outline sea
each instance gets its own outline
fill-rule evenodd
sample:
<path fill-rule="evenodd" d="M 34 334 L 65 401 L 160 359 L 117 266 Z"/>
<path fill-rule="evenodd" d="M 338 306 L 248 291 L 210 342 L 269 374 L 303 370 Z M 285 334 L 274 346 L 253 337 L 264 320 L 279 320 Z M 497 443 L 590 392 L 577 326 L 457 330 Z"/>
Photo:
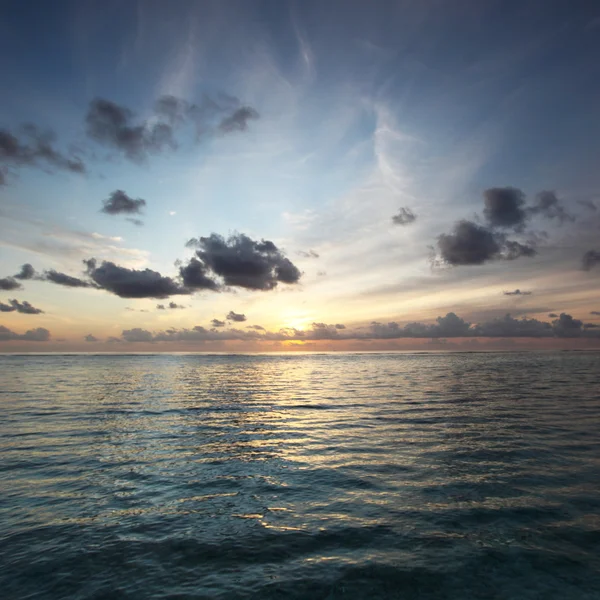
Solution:
<path fill-rule="evenodd" d="M 0 599 L 17 599 L 369 599 L 600 600 L 600 352 L 509 352 L 505 353 L 355 353 L 252 355 L 163 354 L 127 355 L 0 355 Z"/>

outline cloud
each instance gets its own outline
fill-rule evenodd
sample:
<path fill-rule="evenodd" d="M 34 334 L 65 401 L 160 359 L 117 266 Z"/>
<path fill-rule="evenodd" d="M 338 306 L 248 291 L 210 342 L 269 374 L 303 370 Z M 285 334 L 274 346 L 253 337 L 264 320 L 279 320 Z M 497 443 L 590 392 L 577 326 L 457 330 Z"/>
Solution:
<path fill-rule="evenodd" d="M 598 208 L 594 202 L 588 199 L 583 199 L 585 200 L 578 200 L 577 202 L 584 207 L 591 211 L 595 212 L 599 209 Z"/>
<path fill-rule="evenodd" d="M 417 218 L 410 208 L 406 207 L 401 207 L 398 213 L 392 217 L 392 222 L 397 225 L 406 225 L 414 222 Z"/>
<path fill-rule="evenodd" d="M 283 328 L 278 331 L 268 331 L 260 326 L 248 326 L 246 331 L 233 328 L 216 330 L 225 324 L 216 319 L 212 321 L 213 329 L 208 329 L 199 325 L 192 328 L 177 329 L 173 328 L 155 333 L 138 328 L 123 331 L 123 341 L 136 342 L 196 342 L 234 340 L 259 342 L 266 341 L 355 340 L 396 339 L 422 338 L 427 339 L 466 338 L 526 338 L 575 337 L 600 338 L 600 327 L 584 327 L 582 322 L 563 312 L 553 323 L 526 318 L 516 319 L 509 315 L 480 323 L 471 323 L 451 312 L 442 317 L 438 317 L 434 323 L 408 323 L 403 326 L 396 322 L 381 323 L 374 320 L 367 329 L 361 328 L 352 330 L 342 329 L 330 324 L 315 322 L 307 329 Z"/>
<path fill-rule="evenodd" d="M 559 315 L 555 313 L 549 313 L 548 316 L 550 318 L 558 318 Z"/>
<path fill-rule="evenodd" d="M 14 277 L 15 279 L 24 280 L 28 280 L 33 279 L 36 275 L 35 271 L 31 264 L 27 263 L 22 265 L 21 269 Z"/>
<path fill-rule="evenodd" d="M 185 287 L 191 290 L 208 290 L 217 291 L 219 288 L 219 284 L 207 275 L 208 269 L 201 261 L 194 257 L 193 256 L 186 265 L 180 267 L 179 272 L 180 276 Z"/>
<path fill-rule="evenodd" d="M 227 315 L 225 319 L 236 322 L 242 322 L 247 320 L 246 316 L 243 314 L 235 313 L 234 311 L 230 311 Z"/>
<path fill-rule="evenodd" d="M 339 330 L 346 329 L 346 326 L 343 324 L 335 324 L 335 328 Z"/>
<path fill-rule="evenodd" d="M 178 144 L 175 135 L 180 128 L 191 125 L 195 130 L 196 140 L 208 134 L 244 131 L 248 130 L 248 122 L 259 118 L 259 114 L 253 107 L 241 106 L 238 99 L 224 94 L 216 94 L 213 98 L 205 94 L 199 103 L 190 103 L 183 99 L 172 96 L 163 96 L 157 100 L 149 119 L 145 121 L 139 119 L 133 111 L 106 99 L 96 98 L 91 102 L 85 119 L 88 136 L 97 142 L 120 152 L 128 159 L 138 163 L 145 162 L 149 155 L 177 149 Z"/>
<path fill-rule="evenodd" d="M 0 341 L 11 341 L 15 340 L 44 342 L 50 340 L 50 332 L 44 328 L 39 328 L 28 330 L 23 334 L 17 334 L 4 326 L 0 325 Z"/>
<path fill-rule="evenodd" d="M 122 334 L 123 339 L 128 342 L 153 342 L 153 337 L 152 333 L 146 330 L 139 328 L 134 328 L 132 329 L 123 331 Z"/>
<path fill-rule="evenodd" d="M 439 235 L 438 246 L 443 260 L 451 265 L 477 265 L 496 258 L 500 252 L 500 246 L 494 234 L 489 230 L 472 222 L 463 220 L 456 224 L 452 233 Z"/>
<path fill-rule="evenodd" d="M 600 328 L 600 325 L 592 323 L 586 323 L 583 325 L 583 329 L 585 330 L 592 329 L 596 329 Z"/>
<path fill-rule="evenodd" d="M 31 167 L 36 167 L 45 169 L 52 168 L 65 171 L 82 174 L 86 172 L 86 167 L 79 157 L 66 155 L 59 151 L 54 145 L 57 136 L 51 131 L 43 131 L 31 124 L 21 126 L 21 139 L 4 129 L 0 129 L 0 185 L 6 183 L 6 176 L 12 168 Z"/>
<path fill-rule="evenodd" d="M 600 251 L 593 250 L 589 250 L 583 255 L 582 260 L 582 266 L 583 270 L 588 271 L 590 270 L 598 264 L 600 264 Z"/>
<path fill-rule="evenodd" d="M 98 267 L 96 258 L 85 260 L 88 275 L 98 287 L 123 298 L 155 298 L 160 299 L 179 294 L 189 294 L 190 291 L 171 278 L 149 269 L 139 270 L 122 267 L 108 261 L 103 261 Z"/>
<path fill-rule="evenodd" d="M 122 190 L 119 189 L 112 192 L 109 197 L 103 201 L 103 207 L 100 211 L 109 215 L 126 214 L 141 214 L 142 208 L 146 206 L 146 200 L 139 198 L 135 199 L 130 197 Z"/>
<path fill-rule="evenodd" d="M 169 124 L 162 122 L 152 124 L 135 122 L 135 115 L 131 110 L 108 100 L 96 97 L 90 104 L 85 120 L 87 128 L 87 135 L 99 143 L 115 149 L 122 153 L 129 159 L 135 162 L 142 162 L 146 160 L 149 154 L 160 152 L 167 148 L 173 148 L 175 145 L 172 128 Z"/>
<path fill-rule="evenodd" d="M 462 265 L 479 265 L 489 261 L 500 259 L 513 260 L 523 256 L 533 256 L 537 253 L 533 247 L 514 241 L 507 240 L 503 234 L 498 234 L 487 228 L 466 220 L 462 220 L 455 224 L 453 233 L 439 235 L 437 244 L 442 261 L 453 266 Z"/>
<path fill-rule="evenodd" d="M 568 213 L 561 204 L 554 191 L 541 191 L 536 196 L 535 203 L 531 207 L 527 209 L 530 214 L 534 215 L 538 215 L 538 214 L 550 219 L 557 219 L 561 224 L 567 221 L 573 222 L 575 221 L 575 217 Z"/>
<path fill-rule="evenodd" d="M 76 288 L 84 288 L 95 287 L 91 282 L 80 279 L 52 269 L 51 269 L 44 272 L 40 279 L 64 286 Z"/>
<path fill-rule="evenodd" d="M 483 213 L 485 218 L 491 227 L 510 228 L 519 229 L 524 223 L 527 217 L 527 214 L 524 208 L 525 200 L 525 194 L 519 189 L 511 187 L 505 187 L 503 188 L 490 188 L 485 190 L 483 194 L 484 198 L 484 208 Z"/>
<path fill-rule="evenodd" d="M 16 312 L 24 314 L 40 314 L 44 312 L 40 309 L 33 307 L 30 303 L 26 301 L 20 302 L 15 299 L 11 299 L 13 300 L 9 300 L 9 304 L 5 304 L 0 301 L 0 312 Z"/>
<path fill-rule="evenodd" d="M 508 314 L 503 317 L 495 319 L 491 321 L 483 323 L 475 327 L 473 333 L 483 337 L 553 337 L 553 331 L 552 326 L 548 323 L 529 318 L 514 319 Z"/>
<path fill-rule="evenodd" d="M 552 324 L 555 335 L 559 337 L 579 337 L 582 331 L 583 325 L 582 321 L 575 319 L 570 314 L 561 313 L 558 319 L 553 321 Z"/>
<path fill-rule="evenodd" d="M 139 227 L 144 225 L 144 223 L 142 220 L 134 218 L 126 218 L 126 222 L 127 221 Z"/>
<path fill-rule="evenodd" d="M 244 106 L 237 109 L 230 115 L 222 120 L 221 121 L 218 127 L 220 131 L 225 133 L 237 131 L 246 131 L 248 127 L 248 120 L 255 120 L 259 118 L 258 112 L 254 109 L 248 106 Z"/>
<path fill-rule="evenodd" d="M 530 295 L 533 293 L 530 291 L 521 291 L 520 289 L 516 289 L 513 291 L 503 291 L 503 294 L 507 296 L 521 296 Z"/>
<path fill-rule="evenodd" d="M 89 334 L 84 337 L 84 341 L 92 343 L 97 342 L 100 340 L 91 334 Z"/>
<path fill-rule="evenodd" d="M 590 314 L 593 315 L 600 316 L 600 311 L 590 311 Z"/>
<path fill-rule="evenodd" d="M 188 241 L 187 246 L 199 248 L 196 252 L 197 258 L 201 261 L 200 265 L 191 261 L 186 267 L 182 267 L 181 274 L 185 284 L 186 279 L 184 271 L 189 268 L 198 271 L 203 283 L 206 277 L 205 273 L 207 269 L 221 278 L 226 286 L 239 287 L 256 290 L 270 290 L 276 287 L 279 282 L 290 284 L 297 283 L 301 276 L 300 270 L 277 248 L 273 242 L 267 240 L 255 241 L 243 234 L 234 234 L 226 240 L 221 236 L 213 233 L 208 237 L 202 237 Z"/>
<path fill-rule="evenodd" d="M 174 302 L 169 302 L 169 304 L 165 306 L 164 304 L 157 304 L 156 307 L 158 310 L 175 309 L 185 309 L 185 305 L 179 305 Z"/>
<path fill-rule="evenodd" d="M 17 289 L 21 289 L 22 285 L 13 277 L 6 277 L 4 278 L 0 278 L 0 290 L 7 291 L 15 290 Z"/>
<path fill-rule="evenodd" d="M 221 321 L 215 318 L 216 319 L 212 319 L 211 323 L 212 327 L 218 328 L 223 327 L 227 324 L 226 323 L 225 321 Z"/>
<path fill-rule="evenodd" d="M 313 258 L 317 259 L 321 256 L 316 252 L 314 250 L 310 249 L 311 250 L 305 251 L 301 250 L 297 251 L 297 254 L 302 257 L 307 258 Z"/>

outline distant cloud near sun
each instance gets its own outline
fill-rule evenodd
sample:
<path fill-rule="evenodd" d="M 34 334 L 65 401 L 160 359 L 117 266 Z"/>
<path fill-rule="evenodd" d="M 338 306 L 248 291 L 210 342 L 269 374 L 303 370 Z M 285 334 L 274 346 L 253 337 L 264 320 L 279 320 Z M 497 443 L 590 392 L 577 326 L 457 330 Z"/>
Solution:
<path fill-rule="evenodd" d="M 532 294 L 532 292 L 530 291 L 523 291 L 519 289 L 515 289 L 514 291 L 504 291 L 503 294 L 507 296 L 527 296 Z"/>
<path fill-rule="evenodd" d="M 453 313 L 449 313 L 442 317 L 438 317 L 433 324 L 414 322 L 402 326 L 395 321 L 384 323 L 373 321 L 367 328 L 351 329 L 321 322 L 313 322 L 308 329 L 282 328 L 277 331 L 269 331 L 260 326 L 247 326 L 250 331 L 232 328 L 220 329 L 224 323 L 213 318 L 211 330 L 200 325 L 181 329 L 171 328 L 166 331 L 152 332 L 139 327 L 122 331 L 122 340 L 131 343 L 145 342 L 149 343 L 172 342 L 201 343 L 213 341 L 237 340 L 242 341 L 303 341 L 328 340 L 333 341 L 356 340 L 367 340 L 473 338 L 575 338 L 600 339 L 600 334 L 594 324 L 586 324 L 566 313 L 562 313 L 550 323 L 529 318 L 515 319 L 508 314 L 503 317 L 479 323 L 471 323 Z"/>

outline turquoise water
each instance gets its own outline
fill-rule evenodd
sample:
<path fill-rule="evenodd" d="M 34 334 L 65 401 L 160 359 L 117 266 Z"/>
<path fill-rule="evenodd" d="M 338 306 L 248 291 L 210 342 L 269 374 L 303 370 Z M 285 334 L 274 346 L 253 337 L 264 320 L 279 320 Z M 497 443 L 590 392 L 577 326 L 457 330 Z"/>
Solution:
<path fill-rule="evenodd" d="M 600 353 L 438 354 L 346 354 L 275 356 L 148 355 L 144 356 L 0 356 L 0 597 L 7 599 L 42 598 L 224 598 L 577 599 L 600 599 Z"/>

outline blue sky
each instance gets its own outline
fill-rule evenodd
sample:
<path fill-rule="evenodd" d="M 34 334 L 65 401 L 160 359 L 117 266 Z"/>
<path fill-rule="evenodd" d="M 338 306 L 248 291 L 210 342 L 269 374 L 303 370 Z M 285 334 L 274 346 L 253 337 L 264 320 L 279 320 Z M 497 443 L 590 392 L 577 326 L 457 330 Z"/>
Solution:
<path fill-rule="evenodd" d="M 86 334 L 98 339 L 93 348 L 176 349 L 239 347 L 277 349 L 286 343 L 315 348 L 337 341 L 340 348 L 382 346 L 371 323 L 430 323 L 452 311 L 472 325 L 469 335 L 475 337 L 476 326 L 509 314 L 550 323 L 563 312 L 582 322 L 571 335 L 588 344 L 598 312 L 600 201 L 598 100 L 600 96 L 600 8 L 596 2 L 249 2 L 14 2 L 1 7 L 0 63 L 4 79 L 0 128 L 24 141 L 23 122 L 54 132 L 53 149 L 86 165 L 84 174 L 38 159 L 2 155 L 5 183 L 0 189 L 0 278 L 10 278 L 29 262 L 39 275 L 0 292 L 0 323 L 9 331 L 0 342 L 1 349 L 91 349 Z M 85 273 L 82 260 L 92 258 L 138 272 L 147 268 L 179 282 L 179 270 L 198 249 L 185 246 L 189 239 L 238 232 L 257 242 L 270 239 L 301 274 L 292 283 L 278 279 L 269 291 L 228 284 L 225 272 L 212 271 L 220 291 L 196 289 L 168 297 L 127 297 L 92 273 Z M 198 105 L 207 97 L 224 107 L 198 130 L 189 112 L 172 126 L 177 149 L 164 147 L 133 161 L 120 147 L 91 136 L 86 116 L 98 97 L 131 112 L 131 124 L 148 130 L 161 121 L 155 103 L 165 95 Z M 499 250 L 480 258 L 453 258 L 439 241 L 444 234 L 463 245 L 454 225 L 462 219 L 474 224 L 471 233 L 488 232 Z M 485 197 L 501 212 L 520 206 L 520 195 L 485 194 L 490 189 L 523 190 L 522 219 L 509 228 L 484 216 Z M 116 189 L 146 202 L 141 214 L 100 212 L 104 203 Z M 42 274 L 50 268 L 89 283 L 87 287 L 58 286 Z M 221 127 L 224 119 L 243 107 L 254 115 L 233 131 Z M 246 339 L 247 325 L 263 326 L 274 339 Z M 44 311 L 36 315 L 10 308 L 9 300 L 26 301 Z M 344 324 L 346 329 L 319 337 L 313 324 Z M 184 333 L 162 342 L 160 332 L 193 330 L 204 327 L 197 340 Z M 400 226 L 391 219 L 404 206 L 417 218 Z M 552 208 L 536 208 L 538 192 L 552 191 Z M 44 341 L 23 338 L 24 332 L 41 328 L 50 332 Z M 242 327 L 223 318 L 231 310 L 248 318 Z M 518 258 L 506 261 L 509 241 L 521 244 Z M 229 325 L 211 329 L 211 319 L 225 320 Z M 391 340 L 405 348 L 406 331 Z M 156 309 L 173 300 L 183 309 Z M 279 334 L 281 327 L 306 333 Z M 503 294 L 517 289 L 531 294 Z"/>

